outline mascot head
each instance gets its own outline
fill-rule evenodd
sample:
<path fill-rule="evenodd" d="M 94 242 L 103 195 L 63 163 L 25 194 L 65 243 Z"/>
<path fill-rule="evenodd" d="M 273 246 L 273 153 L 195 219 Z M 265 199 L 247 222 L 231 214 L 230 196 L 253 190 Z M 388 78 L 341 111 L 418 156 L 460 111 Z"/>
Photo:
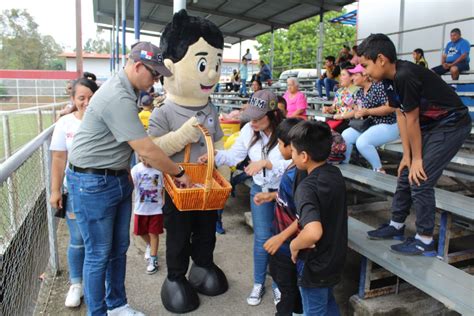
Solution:
<path fill-rule="evenodd" d="M 223 35 L 216 25 L 210 21 L 200 17 L 189 16 L 184 9 L 174 14 L 172 22 L 167 24 L 161 36 L 160 47 L 163 52 L 164 62 L 167 68 L 171 71 L 173 75 L 164 79 L 164 86 L 168 98 L 175 103 L 185 106 L 201 106 L 207 104 L 209 96 L 213 91 L 220 78 L 223 48 L 224 44 Z"/>

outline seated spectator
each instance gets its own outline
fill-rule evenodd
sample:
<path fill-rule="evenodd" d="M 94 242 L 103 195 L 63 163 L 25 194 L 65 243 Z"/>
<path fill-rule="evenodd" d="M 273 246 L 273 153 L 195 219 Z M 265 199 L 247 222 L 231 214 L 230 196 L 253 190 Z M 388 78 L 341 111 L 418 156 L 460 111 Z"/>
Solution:
<path fill-rule="evenodd" d="M 299 85 L 297 79 L 293 77 L 287 78 L 287 90 L 283 96 L 286 101 L 287 105 L 287 117 L 289 118 L 293 117 L 307 119 L 306 112 L 307 106 L 307 101 L 305 96 L 299 89 Z"/>
<path fill-rule="evenodd" d="M 423 49 L 419 48 L 417 48 L 412 52 L 413 60 L 414 58 L 414 63 L 423 67 L 428 68 L 428 64 L 424 56 L 424 52 Z"/>
<path fill-rule="evenodd" d="M 240 75 L 236 68 L 235 70 L 234 68 L 233 73 L 231 77 L 232 89 L 235 92 L 239 91 L 240 87 Z"/>
<path fill-rule="evenodd" d="M 335 63 L 337 64 L 335 65 L 339 65 L 345 62 L 349 61 L 354 57 L 350 54 L 350 50 L 349 46 L 345 45 L 343 45 L 343 47 L 340 51 L 337 58 L 336 59 Z"/>
<path fill-rule="evenodd" d="M 370 164 L 374 171 L 385 173 L 382 166 L 376 147 L 393 141 L 399 138 L 399 133 L 395 113 L 395 108 L 389 107 L 388 98 L 382 82 L 374 82 L 370 81 L 369 77 L 364 73 L 365 69 L 359 64 L 355 68 L 347 70 L 352 74 L 353 83 L 361 88 L 355 94 L 354 98 L 357 105 L 356 110 L 345 115 L 348 117 L 353 117 L 357 119 L 372 117 L 372 126 L 362 132 L 350 127 L 344 130 L 342 134 L 346 144 L 346 150 L 344 163 L 349 163 L 353 146 L 355 143 L 359 152 Z"/>
<path fill-rule="evenodd" d="M 287 113 L 287 103 L 284 97 L 280 96 L 277 96 L 278 101 L 278 105 L 277 105 L 280 110 L 283 114 L 286 119 Z"/>
<path fill-rule="evenodd" d="M 449 71 L 451 75 L 452 80 L 458 80 L 460 72 L 467 71 L 470 69 L 469 64 L 470 60 L 469 56 L 470 50 L 470 43 L 466 40 L 461 37 L 461 32 L 459 28 L 454 28 L 450 34 L 451 41 L 446 44 L 445 50 L 442 56 L 442 61 L 440 65 L 431 69 L 440 76 Z"/>
<path fill-rule="evenodd" d="M 250 98 L 252 97 L 254 93 L 260 90 L 262 90 L 262 84 L 260 80 L 253 80 L 252 83 L 251 88 L 252 86 L 252 93 L 250 94 Z"/>
<path fill-rule="evenodd" d="M 337 79 L 340 73 L 340 67 L 335 65 L 335 60 L 334 56 L 327 56 L 325 59 L 325 68 L 326 70 L 324 74 L 319 77 L 321 78 L 316 81 L 316 89 L 317 87 L 319 97 L 325 100 L 329 100 L 331 92 L 338 83 Z M 322 89 L 323 85 L 325 87 L 326 95 L 327 96 L 323 97 Z"/>
<path fill-rule="evenodd" d="M 333 119 L 327 121 L 328 125 L 334 130 L 340 133 L 348 126 L 348 123 L 346 115 L 353 110 L 354 104 L 354 99 L 353 97 L 358 88 L 357 86 L 353 85 L 351 75 L 347 70 L 352 67 L 354 67 L 347 63 L 342 65 L 343 69 L 340 76 L 340 84 L 341 88 L 338 89 L 335 95 L 333 103 L 331 106 L 323 106 L 323 113 L 334 114 Z"/>
<path fill-rule="evenodd" d="M 359 64 L 359 57 L 357 51 L 357 47 L 359 46 L 355 45 L 352 48 L 352 56 L 353 56 L 351 60 L 350 61 L 351 64 L 355 66 L 358 64 Z"/>
<path fill-rule="evenodd" d="M 262 82 L 267 82 L 270 86 L 271 84 L 272 75 L 270 67 L 262 60 L 260 60 L 260 70 L 257 74 L 257 79 L 258 79 Z"/>

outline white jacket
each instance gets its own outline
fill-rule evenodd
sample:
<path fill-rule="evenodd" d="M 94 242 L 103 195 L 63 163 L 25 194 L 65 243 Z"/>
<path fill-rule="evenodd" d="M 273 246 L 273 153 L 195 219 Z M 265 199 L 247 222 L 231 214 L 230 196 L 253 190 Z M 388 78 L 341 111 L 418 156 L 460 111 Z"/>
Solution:
<path fill-rule="evenodd" d="M 265 169 L 265 177 L 263 170 L 253 176 L 254 183 L 262 187 L 270 189 L 278 189 L 282 176 L 285 170 L 291 162 L 291 160 L 284 160 L 278 148 L 278 145 L 274 146 L 266 156 L 261 149 L 269 142 L 270 137 L 264 133 L 260 132 L 261 137 L 251 148 L 250 145 L 254 134 L 255 133 L 248 122 L 241 130 L 239 136 L 231 148 L 227 150 L 218 150 L 215 158 L 215 162 L 217 166 L 225 165 L 234 166 L 245 159 L 248 154 L 251 161 L 257 161 L 265 159 L 269 160 L 272 164 L 272 169 Z"/>

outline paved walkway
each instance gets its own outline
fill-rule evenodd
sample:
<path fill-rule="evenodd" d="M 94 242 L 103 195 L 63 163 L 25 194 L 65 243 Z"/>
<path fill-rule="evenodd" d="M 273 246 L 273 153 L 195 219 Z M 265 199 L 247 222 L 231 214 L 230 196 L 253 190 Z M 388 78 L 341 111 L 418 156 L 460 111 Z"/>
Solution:
<path fill-rule="evenodd" d="M 226 235 L 217 235 L 217 243 L 215 253 L 215 262 L 225 271 L 229 284 L 229 290 L 222 295 L 215 297 L 207 297 L 199 294 L 201 302 L 200 308 L 188 315 L 274 315 L 275 311 L 271 289 L 271 278 L 268 277 L 266 283 L 267 291 L 261 304 L 255 307 L 247 305 L 246 298 L 251 288 L 253 277 L 252 259 L 253 251 L 253 232 L 245 223 L 243 213 L 249 209 L 248 190 L 243 186 L 234 198 L 229 198 L 224 215 L 224 225 L 226 229 Z M 161 302 L 160 289 L 166 274 L 166 268 L 164 251 L 165 239 L 160 241 L 159 257 L 160 263 L 160 271 L 152 276 L 145 273 L 146 263 L 143 257 L 145 247 L 142 240 L 133 235 L 128 253 L 126 286 L 128 298 L 130 305 L 148 315 L 173 315 L 164 309 Z M 43 315 L 86 315 L 85 303 L 79 308 L 71 309 L 64 307 L 64 300 L 69 286 L 68 279 L 66 252 L 68 233 L 66 222 L 61 221 L 58 232 L 61 274 L 56 279 Z M 344 281 L 336 290 L 337 301 L 344 302 L 342 307 L 344 315 L 347 307 L 348 297 L 356 292 L 356 284 L 346 285 Z M 342 290 L 347 293 L 339 294 Z"/>

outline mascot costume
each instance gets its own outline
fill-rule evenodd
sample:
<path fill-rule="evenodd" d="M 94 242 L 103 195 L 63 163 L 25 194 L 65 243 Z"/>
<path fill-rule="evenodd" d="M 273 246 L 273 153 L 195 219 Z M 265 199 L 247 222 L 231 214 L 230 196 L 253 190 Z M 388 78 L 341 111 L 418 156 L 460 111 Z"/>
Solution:
<path fill-rule="evenodd" d="M 173 75 L 164 79 L 164 87 L 167 96 L 163 105 L 153 111 L 149 123 L 149 134 L 158 145 L 176 162 L 182 162 L 184 157 L 184 149 L 187 144 L 192 144 L 190 162 L 196 162 L 198 157 L 207 152 L 205 141 L 196 125 L 201 124 L 208 129 L 213 139 L 215 148 L 219 149 L 223 148 L 223 133 L 220 127 L 217 110 L 209 101 L 209 97 L 219 80 L 220 75 L 224 42 L 222 33 L 215 24 L 201 17 L 188 16 L 184 9 L 174 14 L 172 21 L 167 24 L 161 36 L 160 47 L 163 53 L 164 63 Z M 168 273 L 161 290 L 161 299 L 166 309 L 175 313 L 189 312 L 199 307 L 199 300 L 197 292 L 210 296 L 222 294 L 228 289 L 227 279 L 221 269 L 214 264 L 213 255 L 216 240 L 215 233 L 217 214 L 216 210 L 179 212 L 168 195 L 166 194 L 164 208 L 164 225 L 167 231 L 166 246 L 166 257 Z M 194 260 L 187 279 L 186 274 L 189 264 L 189 256 Z"/>

